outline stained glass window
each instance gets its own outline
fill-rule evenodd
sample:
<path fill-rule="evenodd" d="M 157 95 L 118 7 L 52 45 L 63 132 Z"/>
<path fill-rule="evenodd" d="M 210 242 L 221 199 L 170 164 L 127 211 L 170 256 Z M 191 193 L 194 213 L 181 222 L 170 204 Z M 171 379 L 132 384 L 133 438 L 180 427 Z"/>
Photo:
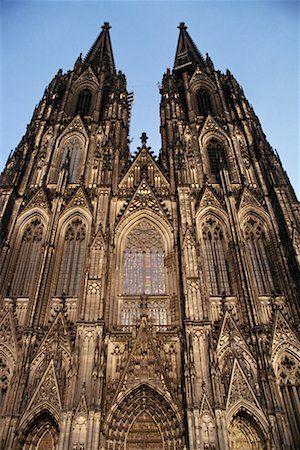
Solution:
<path fill-rule="evenodd" d="M 34 218 L 26 228 L 22 238 L 17 265 L 12 283 L 11 292 L 13 295 L 27 297 L 32 293 L 32 290 L 39 266 L 42 250 L 42 242 L 44 227 L 39 218 Z"/>
<path fill-rule="evenodd" d="M 83 270 L 83 266 L 85 253 L 86 239 L 86 228 L 82 221 L 77 218 L 69 225 L 65 234 L 62 257 L 56 293 L 57 296 L 61 296 L 63 293 L 70 297 L 77 297 Z"/>
<path fill-rule="evenodd" d="M 223 293 L 230 294 L 230 290 L 229 277 L 226 256 L 226 248 L 222 231 L 220 227 L 216 221 L 210 218 L 203 227 L 202 234 L 204 244 L 205 262 L 206 270 L 208 275 L 210 287 L 210 295 L 220 295 Z"/>
<path fill-rule="evenodd" d="M 165 294 L 164 252 L 163 247 L 159 233 L 151 224 L 144 220 L 131 231 L 127 239 L 124 255 L 123 293 L 127 295 L 140 295 L 144 294 L 151 295 Z"/>
<path fill-rule="evenodd" d="M 274 290 L 274 285 L 266 250 L 267 248 L 265 235 L 261 223 L 257 220 L 250 218 L 245 227 L 246 244 L 248 252 L 247 253 L 251 263 L 259 294 L 263 295 L 272 293 Z"/>

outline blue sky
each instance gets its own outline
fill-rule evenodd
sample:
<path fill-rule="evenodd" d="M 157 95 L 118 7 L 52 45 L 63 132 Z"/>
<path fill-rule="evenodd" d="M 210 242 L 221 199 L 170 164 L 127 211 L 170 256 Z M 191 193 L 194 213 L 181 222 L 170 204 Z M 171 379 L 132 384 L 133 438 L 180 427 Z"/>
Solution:
<path fill-rule="evenodd" d="M 300 188 L 299 179 L 299 2 L 279 1 L 110 1 L 5 1 L 1 2 L 1 136 L 0 171 L 4 167 L 9 151 L 16 147 L 25 131 L 35 106 L 41 98 L 44 90 L 60 67 L 64 71 L 71 70 L 80 51 L 85 55 L 99 33 L 104 21 L 109 21 L 112 27 L 110 31 L 116 67 L 125 73 L 129 91 L 135 92 L 130 134 L 132 153 L 139 144 L 139 137 L 142 131 L 146 131 L 149 137 L 149 144 L 157 154 L 161 145 L 159 133 L 159 83 L 166 68 L 173 65 L 178 36 L 178 24 L 182 21 L 186 22 L 189 33 L 204 56 L 207 51 L 213 61 L 216 69 L 224 71 L 228 68 L 243 87 L 246 96 L 254 108 L 269 142 L 278 152 L 299 198 Z"/>

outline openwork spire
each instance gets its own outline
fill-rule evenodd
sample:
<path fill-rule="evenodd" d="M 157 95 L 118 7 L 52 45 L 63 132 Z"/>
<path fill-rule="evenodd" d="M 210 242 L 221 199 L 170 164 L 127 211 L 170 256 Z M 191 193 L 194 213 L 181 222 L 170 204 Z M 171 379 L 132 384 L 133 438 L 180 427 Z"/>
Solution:
<path fill-rule="evenodd" d="M 115 66 L 112 49 L 109 31 L 110 27 L 111 28 L 108 22 L 104 22 L 101 32 L 92 46 L 88 52 L 84 60 L 84 65 L 90 64 L 96 71 L 103 66 L 109 73 L 114 74 L 116 73 Z"/>
<path fill-rule="evenodd" d="M 203 57 L 195 44 L 187 31 L 187 27 L 184 22 L 181 22 L 178 27 L 180 31 L 179 36 L 175 58 L 174 65 L 174 70 L 176 70 L 191 66 L 193 67 L 198 65 L 203 66 L 205 65 L 205 61 Z"/>

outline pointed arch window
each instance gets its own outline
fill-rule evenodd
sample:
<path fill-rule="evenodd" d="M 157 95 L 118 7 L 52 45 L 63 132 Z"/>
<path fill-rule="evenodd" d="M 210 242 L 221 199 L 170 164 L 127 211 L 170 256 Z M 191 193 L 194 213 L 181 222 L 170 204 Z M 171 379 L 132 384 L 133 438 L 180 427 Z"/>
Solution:
<path fill-rule="evenodd" d="M 285 352 L 280 359 L 278 363 L 278 367 L 277 376 L 280 386 L 284 408 L 286 412 L 292 433 L 295 446 L 299 445 L 300 439 L 300 360 L 290 352 Z"/>
<path fill-rule="evenodd" d="M 63 293 L 68 297 L 77 297 L 78 295 L 83 272 L 83 268 L 86 246 L 86 227 L 81 219 L 77 218 L 68 226 L 64 238 L 62 256 L 56 292 L 56 296 L 62 296 Z"/>
<path fill-rule="evenodd" d="M 151 295 L 159 295 L 165 293 L 164 253 L 163 244 L 159 232 L 150 224 L 144 220 L 131 231 L 127 239 L 124 255 L 123 276 L 123 293 L 126 295 L 140 295 L 144 294 Z"/>
<path fill-rule="evenodd" d="M 220 171 L 223 166 L 226 166 L 226 154 L 224 146 L 222 142 L 217 139 L 213 138 L 208 142 L 207 148 L 207 152 L 212 180 L 216 182 L 220 182 Z"/>
<path fill-rule="evenodd" d="M 227 251 L 222 230 L 217 221 L 211 218 L 206 221 L 206 222 L 202 230 L 202 235 L 204 246 L 204 256 L 206 269 L 209 281 L 210 291 L 210 295 L 221 295 L 224 293 L 228 295 L 230 294 L 230 283 L 228 267 L 226 256 Z"/>
<path fill-rule="evenodd" d="M 85 89 L 80 92 L 77 103 L 76 113 L 82 115 L 80 116 L 85 116 L 89 114 L 91 101 L 92 95 L 90 91 L 91 90 Z"/>
<path fill-rule="evenodd" d="M 31 295 L 34 288 L 34 283 L 38 273 L 42 252 L 44 226 L 39 218 L 34 218 L 26 228 L 23 234 L 18 257 L 16 268 L 12 282 L 11 290 L 11 294 L 22 297 L 28 297 Z"/>
<path fill-rule="evenodd" d="M 196 94 L 197 101 L 199 114 L 201 116 L 205 116 L 210 112 L 212 112 L 210 97 L 209 93 L 204 89 L 200 89 Z"/>
<path fill-rule="evenodd" d="M 80 169 L 80 163 L 82 156 L 83 149 L 81 140 L 75 136 L 68 140 L 63 148 L 63 152 L 62 157 L 61 166 L 65 165 L 68 170 L 68 183 L 76 183 L 79 181 Z"/>
<path fill-rule="evenodd" d="M 262 224 L 257 220 L 250 218 L 247 222 L 245 228 L 245 232 L 247 252 L 252 268 L 259 295 L 271 294 L 274 290 L 274 284 L 271 272 L 269 260 L 267 253 L 267 243 Z"/>

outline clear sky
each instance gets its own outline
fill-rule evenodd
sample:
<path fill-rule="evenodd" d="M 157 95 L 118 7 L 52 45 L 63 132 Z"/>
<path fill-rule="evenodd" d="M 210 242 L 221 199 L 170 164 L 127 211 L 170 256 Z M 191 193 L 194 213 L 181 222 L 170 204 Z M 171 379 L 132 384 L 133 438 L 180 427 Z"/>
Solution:
<path fill-rule="evenodd" d="M 81 52 L 85 55 L 101 30 L 104 21 L 109 21 L 112 27 L 110 31 L 116 67 L 125 73 L 129 91 L 135 92 L 130 134 L 132 153 L 139 144 L 139 137 L 142 131 L 146 131 L 149 137 L 149 144 L 157 154 L 161 145 L 159 133 L 159 83 L 166 68 L 173 65 L 179 30 L 176 26 L 183 21 L 187 24 L 189 33 L 203 55 L 207 52 L 213 60 L 216 69 L 224 71 L 228 68 L 243 87 L 245 94 L 260 119 L 263 129 L 271 145 L 277 149 L 298 196 L 300 192 L 299 175 L 299 3 L 295 2 L 270 0 L 266 1 L 108 1 L 17 1 L 1 0 L 1 144 L 0 171 L 4 166 L 10 150 L 17 146 L 30 120 L 35 106 L 41 98 L 44 90 L 60 67 L 65 71 L 72 69 L 76 59 Z"/>

